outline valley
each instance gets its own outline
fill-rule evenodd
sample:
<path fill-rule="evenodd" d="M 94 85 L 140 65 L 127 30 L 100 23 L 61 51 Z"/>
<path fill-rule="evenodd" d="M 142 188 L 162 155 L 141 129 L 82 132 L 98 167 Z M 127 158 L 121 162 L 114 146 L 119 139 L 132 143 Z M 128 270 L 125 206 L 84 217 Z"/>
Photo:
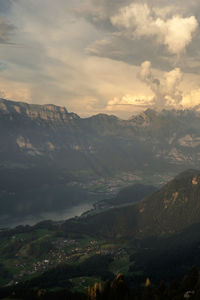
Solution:
<path fill-rule="evenodd" d="M 147 196 L 141 201 L 120 207 L 97 211 L 64 221 L 55 222 L 51 221 L 44 221 L 32 226 L 21 226 L 11 229 L 2 229 L 0 233 L 0 275 L 1 291 L 18 288 L 19 285 L 23 290 L 27 284 L 30 288 L 47 290 L 68 288 L 71 292 L 76 291 L 87 292 L 88 284 L 92 285 L 96 282 L 104 282 L 120 272 L 126 276 L 130 285 L 142 284 L 148 276 L 157 285 L 161 279 L 168 281 L 181 278 L 193 264 L 200 268 L 199 252 L 200 242 L 199 227 L 200 229 L 199 216 L 200 171 L 196 170 L 187 170 L 177 176 L 164 186 Z M 129 196 L 136 197 L 139 186 L 133 186 L 128 192 Z M 122 193 L 127 193 L 126 189 Z"/>

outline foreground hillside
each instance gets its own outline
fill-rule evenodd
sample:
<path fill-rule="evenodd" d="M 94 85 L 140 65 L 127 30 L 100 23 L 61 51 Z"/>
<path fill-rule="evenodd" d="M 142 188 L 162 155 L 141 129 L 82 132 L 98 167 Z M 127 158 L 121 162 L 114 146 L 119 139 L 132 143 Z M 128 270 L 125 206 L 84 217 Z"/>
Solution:
<path fill-rule="evenodd" d="M 149 109 L 143 113 L 128 120 L 122 120 L 114 116 L 100 114 L 87 118 L 81 118 L 77 114 L 68 112 L 66 108 L 53 105 L 34 105 L 0 99 L 0 175 L 1 179 L 0 186 L 0 220 L 2 225 L 4 219 L 48 212 L 60 211 L 82 203 L 93 202 L 114 196 L 123 187 L 133 183 L 151 184 L 159 186 L 167 182 L 174 174 L 187 168 L 200 168 L 199 162 L 200 144 L 200 113 L 194 110 L 174 111 L 163 111 L 159 113 Z"/>

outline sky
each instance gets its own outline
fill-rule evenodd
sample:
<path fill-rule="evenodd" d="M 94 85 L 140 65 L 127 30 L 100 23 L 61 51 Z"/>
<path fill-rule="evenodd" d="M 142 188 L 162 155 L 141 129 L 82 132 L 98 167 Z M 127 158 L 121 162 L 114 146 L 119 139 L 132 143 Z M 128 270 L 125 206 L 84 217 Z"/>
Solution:
<path fill-rule="evenodd" d="M 17 101 L 40 104 L 47 104 L 51 103 L 66 107 L 68 111 L 73 111 L 84 117 L 99 113 L 114 114 L 121 118 L 128 118 L 148 108 L 160 110 L 165 109 L 183 109 L 197 107 L 200 103 L 200 0 L 141 0 L 136 1 L 130 0 L 18 0 L 0 0 L 0 97 Z"/>

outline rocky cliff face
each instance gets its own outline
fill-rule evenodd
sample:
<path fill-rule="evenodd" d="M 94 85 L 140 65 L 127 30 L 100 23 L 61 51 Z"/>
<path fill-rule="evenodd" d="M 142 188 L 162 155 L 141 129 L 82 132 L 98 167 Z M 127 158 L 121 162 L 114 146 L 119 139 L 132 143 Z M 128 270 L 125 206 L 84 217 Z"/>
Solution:
<path fill-rule="evenodd" d="M 24 167 L 47 163 L 64 167 L 74 171 L 89 173 L 104 177 L 123 172 L 131 172 L 134 170 L 140 170 L 151 172 L 176 172 L 176 168 L 181 169 L 199 166 L 200 152 L 200 113 L 196 111 L 162 111 L 161 113 L 148 109 L 143 113 L 128 120 L 122 120 L 114 116 L 110 116 L 102 114 L 83 119 L 73 113 L 69 113 L 66 108 L 53 105 L 32 105 L 0 99 L 0 124 L 1 128 L 0 137 L 0 156 L 2 165 L 8 165 L 13 162 Z"/>
<path fill-rule="evenodd" d="M 26 117 L 32 120 L 38 120 L 40 119 L 46 121 L 59 122 L 63 122 L 75 119 L 79 119 L 79 116 L 73 113 L 68 113 L 67 109 L 64 107 L 60 107 L 52 104 L 44 105 L 31 105 L 26 103 L 10 101 L 2 99 L 0 99 L 0 114 L 6 116 L 6 115 L 10 117 L 11 119 L 19 117 L 24 118 Z"/>

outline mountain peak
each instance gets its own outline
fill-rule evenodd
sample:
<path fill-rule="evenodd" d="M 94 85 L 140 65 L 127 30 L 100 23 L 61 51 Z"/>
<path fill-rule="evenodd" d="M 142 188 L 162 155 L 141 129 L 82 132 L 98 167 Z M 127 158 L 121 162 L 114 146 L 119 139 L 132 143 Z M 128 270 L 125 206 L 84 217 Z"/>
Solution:
<path fill-rule="evenodd" d="M 94 115 L 89 118 L 91 118 L 101 120 L 109 120 L 114 119 L 115 120 L 120 119 L 118 117 L 114 115 L 110 115 L 102 113 L 100 113 L 95 115 Z"/>
<path fill-rule="evenodd" d="M 130 121 L 134 122 L 137 125 L 144 127 L 146 127 L 150 125 L 154 119 L 156 119 L 159 115 L 159 113 L 155 110 L 149 108 L 147 109 L 143 112 L 138 115 L 134 116 L 131 119 L 130 117 Z"/>

